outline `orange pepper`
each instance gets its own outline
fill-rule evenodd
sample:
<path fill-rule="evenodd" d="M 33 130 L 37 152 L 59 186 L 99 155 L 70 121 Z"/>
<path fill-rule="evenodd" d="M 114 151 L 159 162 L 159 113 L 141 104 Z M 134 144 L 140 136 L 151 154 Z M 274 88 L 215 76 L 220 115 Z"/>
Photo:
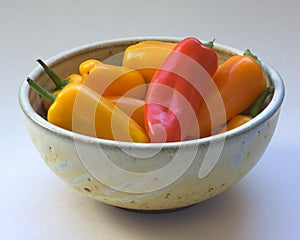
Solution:
<path fill-rule="evenodd" d="M 146 86 L 145 81 L 142 75 L 138 71 L 132 70 L 126 67 L 101 63 L 93 68 L 85 78 L 84 84 L 100 94 L 101 95 L 106 97 L 109 96 L 121 96 L 126 95 L 127 97 L 131 97 L 140 99 L 144 99 L 146 92 Z"/>
<path fill-rule="evenodd" d="M 237 115 L 231 119 L 227 124 L 225 129 L 222 131 L 228 131 L 233 129 L 246 123 L 252 119 L 250 116 L 244 115 Z"/>
<path fill-rule="evenodd" d="M 129 97 L 121 96 L 112 96 L 106 98 L 111 101 L 113 103 L 129 116 L 133 119 L 144 129 L 145 129 L 144 118 L 144 113 L 145 101 L 143 100 Z"/>
<path fill-rule="evenodd" d="M 270 94 L 273 93 L 274 89 L 273 87 L 267 87 L 258 97 L 251 107 L 248 114 L 246 115 L 237 115 L 232 118 L 227 124 L 225 130 L 228 131 L 238 127 L 248 122 L 259 114 L 261 111 L 265 102 L 265 101 Z"/>
<path fill-rule="evenodd" d="M 219 129 L 212 129 L 212 120 L 215 127 L 221 126 L 229 120 L 249 107 L 266 87 L 266 82 L 263 70 L 259 62 L 254 57 L 245 55 L 243 56 L 237 55 L 227 59 L 224 63 L 220 65 L 217 71 L 213 77 L 213 79 L 220 94 L 222 102 L 214 100 L 212 96 L 204 100 L 210 102 L 211 109 L 219 109 L 223 108 L 225 111 L 225 116 L 221 114 L 216 114 L 211 116 L 207 105 L 204 101 L 198 110 L 197 115 L 198 122 L 191 127 L 189 135 L 189 139 L 192 138 L 206 137 L 219 132 Z M 198 130 L 200 130 L 200 136 Z"/>

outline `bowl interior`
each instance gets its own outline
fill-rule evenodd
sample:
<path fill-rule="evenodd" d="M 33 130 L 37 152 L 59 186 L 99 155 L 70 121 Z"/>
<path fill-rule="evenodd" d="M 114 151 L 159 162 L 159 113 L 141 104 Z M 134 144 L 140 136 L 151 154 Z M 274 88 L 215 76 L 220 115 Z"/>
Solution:
<path fill-rule="evenodd" d="M 145 38 L 123 39 L 119 39 L 111 41 L 105 41 L 89 44 L 63 52 L 45 61 L 52 69 L 58 73 L 62 78 L 66 77 L 72 73 L 78 73 L 78 67 L 81 62 L 93 58 L 110 64 L 121 65 L 123 53 L 128 46 L 144 40 L 155 40 L 172 42 L 176 42 L 180 41 L 180 38 L 151 38 L 143 37 Z M 43 98 L 30 88 L 29 87 L 25 80 L 20 90 L 20 103 L 23 110 L 27 115 L 39 124 L 54 131 L 60 131 L 60 133 L 73 137 L 81 134 L 72 133 L 56 127 L 46 121 L 46 112 L 43 105 Z M 284 88 L 283 83 L 278 73 L 270 66 L 262 61 L 266 76 L 269 85 L 273 85 L 275 89 L 274 95 L 266 109 L 260 114 L 262 118 L 272 115 L 280 106 L 283 100 L 284 92 Z M 219 63 L 223 63 L 227 59 L 233 55 L 242 54 L 242 51 L 237 49 L 219 44 L 215 44 L 214 48 L 218 56 Z M 37 67 L 28 75 L 34 80 L 44 87 L 49 90 L 53 87 L 53 83 L 49 79 L 44 71 L 41 67 Z M 243 126 L 240 128 L 231 130 L 230 132 L 225 132 L 225 135 L 231 135 L 238 131 L 243 130 Z M 196 140 L 199 141 L 206 141 L 206 139 L 210 140 L 217 137 L 220 134 L 205 138 Z M 86 136 L 80 136 L 78 137 L 91 138 Z M 175 143 L 166 143 L 171 146 Z M 251 121 L 251 124 L 255 124 L 255 121 Z M 99 142 L 99 139 L 93 139 Z M 259 118 L 255 119 L 259 122 Z"/>

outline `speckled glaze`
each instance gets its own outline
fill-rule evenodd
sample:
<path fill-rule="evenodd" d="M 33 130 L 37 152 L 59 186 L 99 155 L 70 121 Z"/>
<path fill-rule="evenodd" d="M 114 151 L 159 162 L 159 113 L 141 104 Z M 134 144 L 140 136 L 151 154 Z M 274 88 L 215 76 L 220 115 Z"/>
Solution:
<path fill-rule="evenodd" d="M 136 144 L 92 138 L 64 130 L 49 123 L 43 118 L 45 112 L 42 106 L 42 100 L 35 92 L 31 91 L 26 82 L 22 84 L 19 93 L 19 101 L 25 117 L 25 121 L 28 131 L 35 146 L 50 169 L 68 184 L 86 195 L 104 203 L 124 208 L 138 210 L 170 210 L 192 205 L 210 198 L 224 191 L 248 173 L 259 160 L 270 142 L 276 126 L 282 101 L 284 97 L 284 86 L 279 74 L 268 64 L 262 63 L 270 83 L 275 89 L 274 94 L 267 107 L 256 118 L 244 125 L 231 131 L 206 138 L 177 143 L 153 144 Z M 110 63 L 121 64 L 122 52 L 127 46 L 143 40 L 159 40 L 176 42 L 181 39 L 173 38 L 135 38 L 133 39 L 121 39 L 95 43 L 66 51 L 48 60 L 47 64 L 62 76 L 66 76 L 73 72 L 77 72 L 78 64 L 86 59 L 95 58 L 100 60 L 109 59 Z M 235 54 L 242 53 L 235 49 L 220 45 L 215 46 L 220 62 Z M 49 88 L 48 80 L 42 69 L 38 67 L 30 73 L 30 77 L 45 87 Z M 215 151 L 220 151 L 215 161 L 210 166 L 202 168 Z M 109 159 L 117 168 L 114 168 L 101 162 L 103 158 Z M 104 172 L 108 177 L 104 179 L 100 178 Z M 122 175 L 123 172 L 130 173 L 129 175 Z M 173 173 L 177 176 L 168 178 Z M 172 161 L 177 157 L 177 163 Z M 168 169 L 172 162 L 172 168 Z M 120 175 L 116 170 L 120 169 Z"/>

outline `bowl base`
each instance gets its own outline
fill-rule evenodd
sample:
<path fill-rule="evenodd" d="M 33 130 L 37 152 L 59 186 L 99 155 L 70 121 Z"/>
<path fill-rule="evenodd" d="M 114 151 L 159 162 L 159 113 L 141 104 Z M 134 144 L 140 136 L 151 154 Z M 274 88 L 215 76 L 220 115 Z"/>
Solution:
<path fill-rule="evenodd" d="M 198 204 L 193 204 L 191 205 L 190 205 L 182 207 L 166 209 L 156 210 L 138 209 L 134 209 L 119 207 L 115 207 L 126 211 L 132 212 L 148 214 L 154 214 L 167 213 L 179 211 L 192 207 Z"/>

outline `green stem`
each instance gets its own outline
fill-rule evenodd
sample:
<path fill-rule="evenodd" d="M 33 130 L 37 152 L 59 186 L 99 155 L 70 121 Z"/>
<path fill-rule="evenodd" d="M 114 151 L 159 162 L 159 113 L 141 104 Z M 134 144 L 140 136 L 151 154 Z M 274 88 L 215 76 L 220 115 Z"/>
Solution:
<path fill-rule="evenodd" d="M 30 78 L 28 76 L 27 81 L 30 87 L 43 97 L 45 99 L 49 102 L 52 103 L 55 101 L 56 97 L 52 94 L 47 91 L 47 90 L 37 83 Z"/>
<path fill-rule="evenodd" d="M 214 40 L 204 43 L 204 45 L 212 49 L 214 48 L 214 45 L 215 39 L 212 39 Z"/>
<path fill-rule="evenodd" d="M 245 56 L 249 56 L 253 58 L 255 60 L 261 65 L 261 62 L 257 56 L 252 53 L 249 49 L 246 49 L 243 54 Z"/>
<path fill-rule="evenodd" d="M 52 81 L 54 82 L 57 87 L 61 89 L 62 88 L 66 85 L 62 79 L 58 76 L 58 74 L 49 67 L 40 59 L 37 60 L 37 61 L 43 68 Z"/>
<path fill-rule="evenodd" d="M 265 88 L 258 97 L 253 104 L 250 109 L 248 116 L 252 118 L 253 118 L 259 114 L 266 99 L 269 95 L 269 94 L 273 93 L 274 89 L 271 85 L 270 87 Z"/>
<path fill-rule="evenodd" d="M 69 83 L 69 79 L 65 79 L 67 80 L 63 80 L 63 86 L 62 87 L 56 86 L 56 87 L 52 89 L 52 93 L 53 92 L 60 90 L 64 87 Z"/>

